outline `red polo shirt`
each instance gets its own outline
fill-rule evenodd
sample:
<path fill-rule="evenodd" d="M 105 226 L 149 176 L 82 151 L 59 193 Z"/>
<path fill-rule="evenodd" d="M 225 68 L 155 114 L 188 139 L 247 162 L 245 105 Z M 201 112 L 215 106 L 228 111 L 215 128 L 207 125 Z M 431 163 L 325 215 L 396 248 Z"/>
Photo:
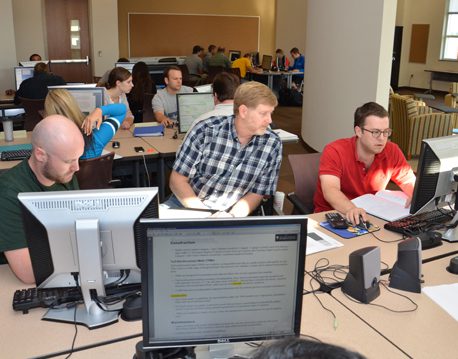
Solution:
<path fill-rule="evenodd" d="M 380 190 L 384 190 L 389 182 L 391 180 L 398 185 L 415 181 L 415 176 L 410 166 L 407 162 L 403 154 L 397 145 L 388 141 L 383 151 L 375 156 L 374 161 L 368 170 L 366 171 L 364 163 L 358 160 L 356 149 L 356 136 L 349 138 L 336 140 L 325 147 L 320 160 L 319 175 L 332 175 L 340 178 L 341 190 L 350 200 L 364 194 L 370 193 L 374 194 Z M 314 197 L 315 212 L 329 211 L 333 209 L 324 198 L 320 180 L 317 181 L 317 188 Z"/>

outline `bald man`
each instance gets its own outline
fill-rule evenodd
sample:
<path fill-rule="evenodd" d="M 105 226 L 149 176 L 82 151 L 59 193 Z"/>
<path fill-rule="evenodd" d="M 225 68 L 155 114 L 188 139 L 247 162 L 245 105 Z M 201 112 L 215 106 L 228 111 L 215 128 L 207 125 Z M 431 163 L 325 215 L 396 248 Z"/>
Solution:
<path fill-rule="evenodd" d="M 39 122 L 32 133 L 32 154 L 30 158 L 23 161 L 5 173 L 0 176 L 0 263 L 8 263 L 14 274 L 24 283 L 31 284 L 35 281 L 24 231 L 20 204 L 17 198 L 18 193 L 27 192 L 74 190 L 79 188 L 74 173 L 79 170 L 78 161 L 84 150 L 84 141 L 80 130 L 71 120 L 59 115 L 52 115 Z"/>

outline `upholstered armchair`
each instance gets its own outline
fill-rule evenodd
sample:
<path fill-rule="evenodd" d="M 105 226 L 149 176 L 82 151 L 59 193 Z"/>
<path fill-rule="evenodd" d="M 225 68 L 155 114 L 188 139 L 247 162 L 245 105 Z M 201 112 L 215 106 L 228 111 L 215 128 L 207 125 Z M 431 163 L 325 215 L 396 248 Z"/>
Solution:
<path fill-rule="evenodd" d="M 408 160 L 413 156 L 418 156 L 421 148 L 421 142 L 423 139 L 450 135 L 454 127 L 454 118 L 449 114 L 434 112 L 428 107 L 419 105 L 419 103 L 410 97 L 403 96 L 398 94 L 392 94 L 390 97 L 390 116 L 391 126 L 393 133 L 391 140 L 399 146 Z"/>

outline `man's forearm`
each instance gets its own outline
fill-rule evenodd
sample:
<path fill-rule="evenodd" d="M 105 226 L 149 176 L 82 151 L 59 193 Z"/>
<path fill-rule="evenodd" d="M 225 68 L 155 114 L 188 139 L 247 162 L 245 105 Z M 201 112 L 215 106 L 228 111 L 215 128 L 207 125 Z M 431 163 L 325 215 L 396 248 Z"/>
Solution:
<path fill-rule="evenodd" d="M 237 202 L 232 208 L 229 212 L 231 214 L 235 217 L 245 217 L 249 215 L 252 211 L 258 207 L 262 200 L 263 196 L 256 194 L 252 193 L 248 193 Z"/>
<path fill-rule="evenodd" d="M 170 178 L 170 187 L 172 191 L 184 207 L 191 208 L 198 208 L 209 209 L 203 203 L 197 196 L 188 182 L 188 178 L 184 176 L 174 171 L 173 171 Z"/>
<path fill-rule="evenodd" d="M 329 204 L 332 207 L 339 212 L 345 214 L 352 209 L 356 207 L 348 198 L 343 192 L 337 189 L 331 189 L 323 193 L 325 199 Z"/>

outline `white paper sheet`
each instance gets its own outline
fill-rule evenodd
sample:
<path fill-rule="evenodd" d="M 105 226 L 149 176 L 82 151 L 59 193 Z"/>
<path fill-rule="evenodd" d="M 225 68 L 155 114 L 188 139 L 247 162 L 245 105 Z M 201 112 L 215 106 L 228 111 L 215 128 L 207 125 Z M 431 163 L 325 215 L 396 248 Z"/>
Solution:
<path fill-rule="evenodd" d="M 331 237 L 315 229 L 308 231 L 307 238 L 307 242 L 306 255 L 307 255 L 336 248 L 344 246 L 343 244 Z"/>
<path fill-rule="evenodd" d="M 422 291 L 435 302 L 450 315 L 456 320 L 458 321 L 458 300 L 457 302 L 458 294 L 458 283 L 453 284 L 441 285 L 438 286 L 424 287 Z"/>

